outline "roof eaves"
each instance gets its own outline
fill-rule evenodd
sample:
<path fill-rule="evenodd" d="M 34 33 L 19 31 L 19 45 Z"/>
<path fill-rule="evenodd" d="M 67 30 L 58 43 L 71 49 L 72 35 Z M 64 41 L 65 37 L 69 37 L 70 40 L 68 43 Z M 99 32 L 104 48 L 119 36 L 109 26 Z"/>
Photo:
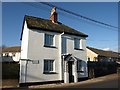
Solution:
<path fill-rule="evenodd" d="M 53 32 L 62 33 L 64 32 L 66 34 L 79 36 L 84 37 L 88 37 L 88 35 L 82 35 L 71 33 L 63 31 L 55 30 L 42 28 L 36 28 L 38 27 L 29 26 L 27 23 L 27 25 L 29 29 L 33 29 L 40 30 Z"/>

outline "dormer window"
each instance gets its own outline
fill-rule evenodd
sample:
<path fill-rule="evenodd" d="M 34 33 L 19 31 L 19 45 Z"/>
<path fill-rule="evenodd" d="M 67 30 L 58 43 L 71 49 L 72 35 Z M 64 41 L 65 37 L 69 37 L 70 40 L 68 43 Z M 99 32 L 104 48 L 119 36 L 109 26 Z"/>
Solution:
<path fill-rule="evenodd" d="M 54 43 L 54 35 L 49 34 L 45 34 L 45 38 L 44 36 L 45 40 L 44 45 L 47 46 L 51 46 L 49 47 L 54 46 L 55 46 Z"/>

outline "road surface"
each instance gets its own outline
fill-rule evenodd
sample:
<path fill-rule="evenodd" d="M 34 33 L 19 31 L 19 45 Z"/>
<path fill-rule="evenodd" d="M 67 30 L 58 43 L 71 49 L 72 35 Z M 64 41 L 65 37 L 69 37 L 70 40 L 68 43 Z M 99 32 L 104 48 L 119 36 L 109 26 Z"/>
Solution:
<path fill-rule="evenodd" d="M 120 82 L 120 78 L 118 76 L 117 74 L 113 74 L 111 75 L 105 76 L 97 78 L 96 78 L 89 80 L 81 82 L 75 83 L 77 84 L 62 86 L 62 85 L 57 88 L 119 88 L 120 87 L 119 82 Z M 118 81 L 118 77 L 119 79 Z"/>
<path fill-rule="evenodd" d="M 118 87 L 120 87 L 119 83 L 118 82 L 118 78 L 120 81 L 120 76 L 119 78 L 118 74 L 112 74 L 110 75 L 104 76 L 96 78 L 83 81 L 75 83 L 71 83 L 63 84 L 65 83 L 57 84 L 52 84 L 38 85 L 33 85 L 33 86 L 18 88 L 20 87 L 16 88 L 11 88 L 11 90 L 28 90 L 26 89 L 32 90 L 36 90 L 48 88 L 50 89 L 51 87 L 51 90 L 53 90 L 54 87 L 55 89 L 56 90 L 56 88 L 63 88 L 61 89 L 68 88 L 81 88 L 81 90 L 84 88 L 88 88 L 93 90 L 95 90 L 91 88 L 110 88 L 108 89 L 104 89 L 107 90 L 118 90 L 117 87 L 120 90 L 120 88 Z M 8 88 L 3 88 L 6 90 L 8 90 Z M 115 89 L 112 89 L 113 88 Z"/>
<path fill-rule="evenodd" d="M 78 84 L 78 85 L 67 86 L 63 87 L 64 88 L 118 88 L 118 79 L 117 78 L 115 79 L 107 80 L 94 83 Z"/>

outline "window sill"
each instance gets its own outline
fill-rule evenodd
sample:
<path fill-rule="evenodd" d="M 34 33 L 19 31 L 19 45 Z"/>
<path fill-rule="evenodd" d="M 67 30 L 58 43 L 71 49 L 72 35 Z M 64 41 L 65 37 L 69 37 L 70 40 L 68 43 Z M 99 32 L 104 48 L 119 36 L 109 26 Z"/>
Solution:
<path fill-rule="evenodd" d="M 85 51 L 83 49 L 75 48 L 73 49 L 78 50 L 80 50 Z"/>
<path fill-rule="evenodd" d="M 43 45 L 45 46 L 43 47 L 52 48 L 56 48 L 58 47 L 52 46 Z"/>
<path fill-rule="evenodd" d="M 43 72 L 43 74 L 58 74 L 55 72 Z"/>

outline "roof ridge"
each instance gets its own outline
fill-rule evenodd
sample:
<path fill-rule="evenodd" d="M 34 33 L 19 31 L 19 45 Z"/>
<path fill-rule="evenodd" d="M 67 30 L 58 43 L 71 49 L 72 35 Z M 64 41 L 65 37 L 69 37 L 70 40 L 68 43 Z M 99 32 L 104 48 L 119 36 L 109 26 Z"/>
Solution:
<path fill-rule="evenodd" d="M 102 51 L 107 52 L 113 52 L 117 53 L 119 52 L 111 51 L 107 51 L 100 49 L 87 46 L 89 48 L 90 48 Z"/>
<path fill-rule="evenodd" d="M 90 47 L 87 46 L 87 48 L 99 55 L 112 57 L 118 57 L 118 52 L 109 51 L 105 51 L 103 50 Z"/>
<path fill-rule="evenodd" d="M 86 46 L 89 48 L 98 50 L 102 51 L 106 51 L 101 49 L 90 47 Z"/>
<path fill-rule="evenodd" d="M 25 15 L 24 18 L 29 17 L 40 19 L 45 20 L 51 21 L 52 20 L 42 18 L 37 16 Z"/>

